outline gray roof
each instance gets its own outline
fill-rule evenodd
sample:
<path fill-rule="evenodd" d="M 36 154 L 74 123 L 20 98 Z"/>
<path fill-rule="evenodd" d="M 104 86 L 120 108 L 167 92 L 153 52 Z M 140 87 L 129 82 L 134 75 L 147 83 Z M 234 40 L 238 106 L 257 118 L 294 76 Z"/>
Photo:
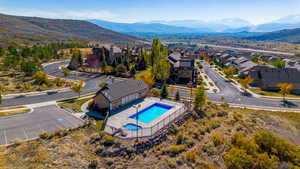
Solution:
<path fill-rule="evenodd" d="M 259 75 L 263 81 L 274 84 L 281 83 L 291 83 L 295 84 L 296 83 L 300 83 L 300 71 L 294 68 L 285 68 L 283 69 L 266 67 L 260 66 L 258 70 L 259 70 Z"/>
<path fill-rule="evenodd" d="M 182 56 L 181 55 L 181 53 L 177 52 L 173 52 L 175 53 L 171 53 L 169 56 L 169 60 L 170 59 L 178 61 Z"/>
<path fill-rule="evenodd" d="M 239 65 L 240 64 L 248 61 L 248 59 L 244 57 L 238 57 L 237 59 L 233 61 L 236 65 Z"/>
<path fill-rule="evenodd" d="M 251 61 L 247 61 L 245 62 L 244 62 L 238 65 L 239 69 L 239 73 L 244 73 L 250 70 L 254 67 L 258 65 L 257 64 Z"/>
<path fill-rule="evenodd" d="M 127 80 L 117 82 L 107 85 L 99 91 L 98 91 L 97 95 L 100 91 L 102 93 L 111 101 L 121 98 L 136 92 L 141 90 L 144 89 L 148 89 L 148 87 L 144 81 L 142 80 L 129 79 Z"/>

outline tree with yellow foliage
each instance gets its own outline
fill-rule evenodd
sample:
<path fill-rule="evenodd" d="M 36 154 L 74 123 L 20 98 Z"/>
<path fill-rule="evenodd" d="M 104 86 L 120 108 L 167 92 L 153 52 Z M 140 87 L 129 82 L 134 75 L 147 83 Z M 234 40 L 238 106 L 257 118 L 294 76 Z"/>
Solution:
<path fill-rule="evenodd" d="M 242 79 L 239 80 L 239 81 L 242 87 L 243 87 L 242 89 L 246 94 L 248 87 L 249 89 L 249 85 L 253 82 L 254 79 L 253 79 L 249 77 Z"/>
<path fill-rule="evenodd" d="M 279 93 L 282 95 L 283 99 L 284 102 L 285 100 L 286 95 L 291 94 L 289 93 L 293 90 L 294 86 L 293 84 L 285 83 L 281 83 L 277 84 L 277 88 L 278 86 L 280 89 Z"/>
<path fill-rule="evenodd" d="M 145 70 L 147 71 L 144 71 L 136 75 L 135 78 L 138 80 L 143 80 L 149 87 L 150 88 L 153 86 L 155 77 L 153 75 L 150 70 Z"/>

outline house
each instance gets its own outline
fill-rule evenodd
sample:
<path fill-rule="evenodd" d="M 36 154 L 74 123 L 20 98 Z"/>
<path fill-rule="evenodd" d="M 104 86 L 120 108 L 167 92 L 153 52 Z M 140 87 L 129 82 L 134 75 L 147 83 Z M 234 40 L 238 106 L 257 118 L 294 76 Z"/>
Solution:
<path fill-rule="evenodd" d="M 269 65 L 267 66 L 260 65 L 255 67 L 250 71 L 249 72 L 249 76 L 254 80 L 252 84 L 252 85 L 260 88 L 264 90 L 274 91 L 278 91 L 279 89 L 278 84 L 281 83 L 289 83 L 294 85 L 294 89 L 292 91 L 293 93 L 300 94 L 300 71 L 295 68 L 276 68 L 272 66 Z"/>
<path fill-rule="evenodd" d="M 177 52 L 173 52 L 175 53 L 170 54 L 168 58 L 171 66 L 170 76 L 170 80 L 171 79 L 177 83 L 188 83 L 195 80 L 196 73 L 194 65 L 195 65 L 195 61 L 194 58 L 188 57 L 183 55 L 183 54 Z"/>
<path fill-rule="evenodd" d="M 108 110 L 110 107 L 110 110 L 114 110 L 120 107 L 142 98 L 146 97 L 147 94 L 149 90 L 148 86 L 147 86 L 143 80 L 139 80 L 130 79 L 126 80 L 117 82 L 107 85 L 97 92 L 94 98 L 94 107 L 99 110 Z"/>
<path fill-rule="evenodd" d="M 242 63 L 238 65 L 238 73 L 241 77 L 243 75 L 247 75 L 249 74 L 249 70 L 250 72 L 255 66 L 256 68 L 257 64 L 253 62 L 248 60 L 248 61 Z"/>
<path fill-rule="evenodd" d="M 103 66 L 103 60 L 101 59 L 105 58 L 105 62 L 110 65 L 115 59 L 122 56 L 123 55 L 122 50 L 118 47 L 113 45 L 107 44 L 98 45 L 98 47 L 94 48 L 93 49 L 93 54 L 87 56 L 86 62 L 86 66 L 92 68 L 99 68 L 102 64 Z M 105 57 L 102 57 L 103 56 Z"/>

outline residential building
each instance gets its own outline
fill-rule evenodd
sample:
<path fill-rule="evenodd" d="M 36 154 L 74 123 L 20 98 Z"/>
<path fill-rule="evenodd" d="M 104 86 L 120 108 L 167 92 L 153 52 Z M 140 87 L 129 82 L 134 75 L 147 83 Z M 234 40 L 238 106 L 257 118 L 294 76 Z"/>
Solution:
<path fill-rule="evenodd" d="M 195 63 L 195 59 L 190 57 L 184 56 L 185 55 L 177 52 L 173 52 L 175 53 L 170 54 L 168 58 L 171 66 L 170 77 L 171 80 L 177 83 L 185 83 L 185 84 L 193 81 L 194 83 L 196 78 L 194 78 L 196 75 L 195 66 L 194 68 Z"/>
<path fill-rule="evenodd" d="M 265 66 L 260 65 L 255 67 L 249 72 L 249 76 L 254 80 L 252 84 L 252 85 L 260 88 L 263 90 L 277 91 L 281 89 L 277 86 L 280 83 L 289 83 L 294 85 L 294 88 L 292 92 L 295 93 L 300 94 L 300 72 L 298 69 L 294 68 L 276 68 L 270 65 L 266 66 Z"/>
<path fill-rule="evenodd" d="M 143 80 L 139 80 L 130 79 L 126 80 L 117 82 L 107 85 L 97 92 L 94 98 L 94 107 L 99 110 L 108 110 L 110 107 L 110 110 L 114 110 L 120 107 L 142 98 L 146 97 L 147 94 L 149 90 L 148 86 L 147 86 Z"/>

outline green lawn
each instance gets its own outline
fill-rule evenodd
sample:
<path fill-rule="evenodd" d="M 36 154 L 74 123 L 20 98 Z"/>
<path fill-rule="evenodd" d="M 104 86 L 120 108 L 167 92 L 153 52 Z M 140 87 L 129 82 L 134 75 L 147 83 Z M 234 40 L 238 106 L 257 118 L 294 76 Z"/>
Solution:
<path fill-rule="evenodd" d="M 59 104 L 60 107 L 61 105 L 61 107 L 70 109 L 76 112 L 82 112 L 81 110 L 81 106 L 85 103 L 92 99 L 93 98 L 87 98 L 83 99 L 79 99 L 81 100 L 73 99 L 69 99 L 69 100 Z"/>
<path fill-rule="evenodd" d="M 0 112 L 0 117 L 3 116 L 7 116 L 12 115 L 21 114 L 25 113 L 30 112 L 31 109 L 27 108 L 23 109 L 17 110 L 10 110 L 12 111 L 8 110 L 9 111 Z"/>

